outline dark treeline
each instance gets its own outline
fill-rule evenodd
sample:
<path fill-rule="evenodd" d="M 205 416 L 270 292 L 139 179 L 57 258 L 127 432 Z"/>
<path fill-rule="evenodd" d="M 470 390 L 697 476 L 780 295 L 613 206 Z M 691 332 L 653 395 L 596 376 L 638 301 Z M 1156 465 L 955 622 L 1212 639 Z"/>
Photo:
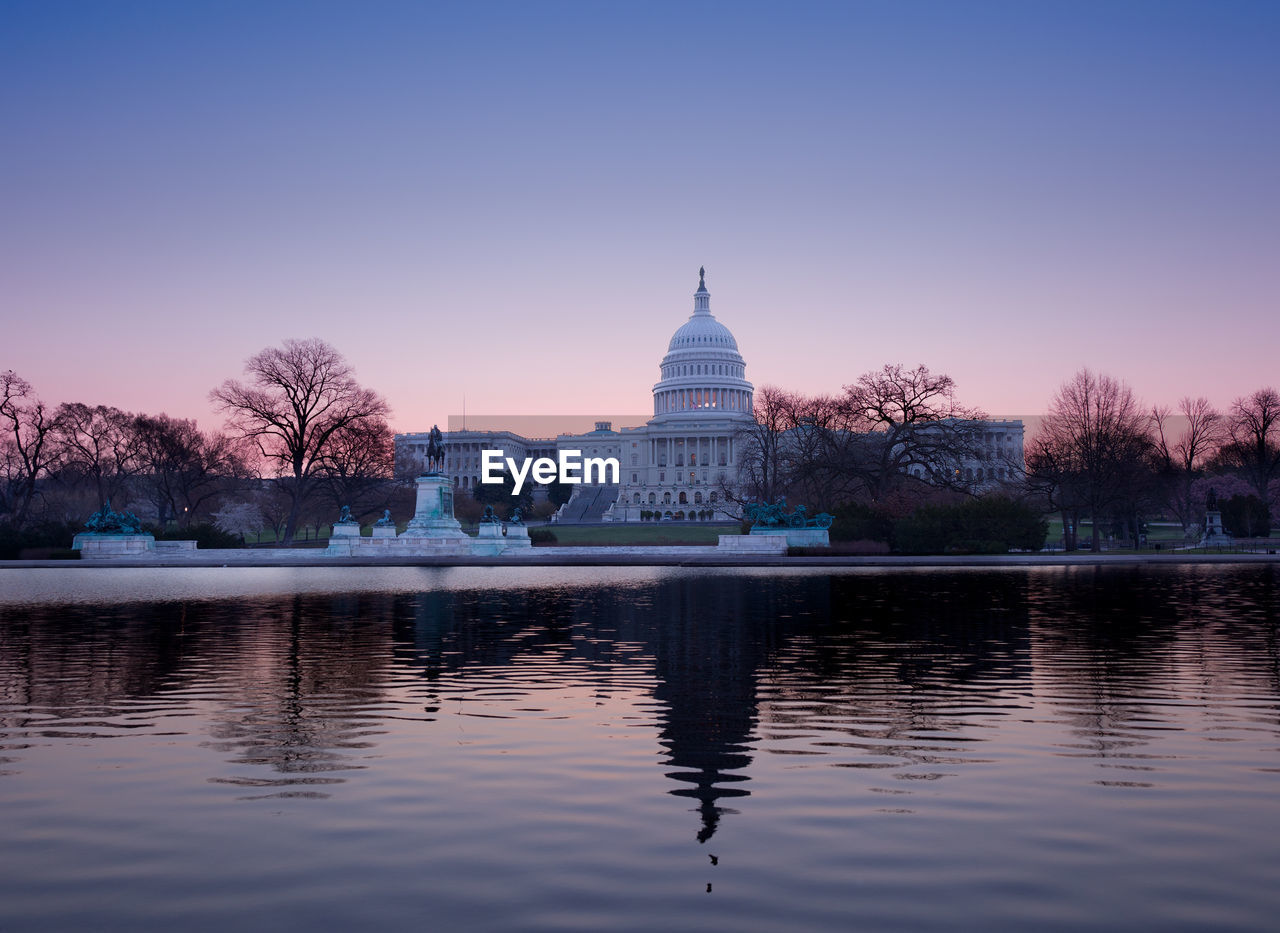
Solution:
<path fill-rule="evenodd" d="M 1083 370 L 1059 389 L 1039 430 L 1018 450 L 983 412 L 959 404 L 953 379 L 921 367 L 884 366 L 830 396 L 806 396 L 767 386 L 756 392 L 755 421 L 737 435 L 739 474 L 721 481 L 717 507 L 723 514 L 752 501 L 801 503 L 836 515 L 833 537 L 907 551 L 1032 549 L 1044 537 L 1044 515 L 1061 515 L 1066 548 L 1075 548 L 1081 522 L 1090 522 L 1095 550 L 1105 537 L 1137 542 L 1147 520 L 1178 522 L 1189 542 L 1198 536 L 1212 489 L 1228 532 L 1243 538 L 1267 537 L 1280 496 L 1280 393 L 1264 387 L 1219 412 L 1203 398 L 1183 398 L 1176 409 L 1143 407 L 1123 382 Z M 345 504 L 362 521 L 374 520 L 386 508 L 412 512 L 412 489 L 394 479 L 394 444 L 385 400 L 359 384 L 342 355 L 321 340 L 288 340 L 247 360 L 244 381 L 227 380 L 209 395 L 227 419 L 225 431 L 202 431 L 195 421 L 78 402 L 46 407 L 30 384 L 12 370 L 0 374 L 0 548 L 8 552 L 32 545 L 64 546 L 86 517 L 107 504 L 136 512 L 158 534 L 216 534 L 241 540 L 267 532 L 286 543 L 330 523 Z M 484 505 L 550 511 L 565 495 L 540 504 L 512 499 L 507 488 L 485 488 L 476 496 L 458 498 L 459 518 L 476 519 Z"/>
<path fill-rule="evenodd" d="M 12 370 L 0 373 L 0 547 L 13 551 L 36 546 L 65 547 L 86 518 L 106 505 L 136 513 L 156 534 L 240 541 L 266 532 L 290 542 L 298 529 L 318 529 L 334 520 L 344 504 L 358 517 L 373 519 L 406 492 L 392 481 L 394 450 L 385 401 L 357 384 L 343 358 L 324 342 L 314 341 L 286 341 L 284 349 L 267 348 L 249 361 L 245 383 L 229 380 L 211 394 L 228 417 L 227 431 L 204 431 L 195 421 L 80 402 L 48 407 L 28 382 Z"/>
<path fill-rule="evenodd" d="M 1075 549 L 1081 521 L 1092 523 L 1091 547 L 1100 549 L 1104 537 L 1139 542 L 1146 521 L 1161 519 L 1178 523 L 1187 541 L 1198 540 L 1211 489 L 1215 492 L 1227 531 L 1241 538 L 1267 537 L 1280 496 L 1280 396 L 1273 388 L 1260 389 L 1220 413 L 1203 398 L 1184 398 L 1176 409 L 1142 407 L 1124 383 L 1083 370 L 1059 389 L 1038 431 L 1025 440 L 1025 460 L 999 441 L 984 413 L 958 404 L 951 377 L 888 365 L 831 396 L 806 396 L 767 386 L 757 391 L 754 424 L 739 434 L 739 488 L 723 483 L 723 493 L 730 502 L 787 500 L 835 514 L 832 538 L 876 542 L 905 551 L 1029 549 L 1044 515 L 1061 515 L 1066 548 Z M 996 498 L 1007 504 L 978 507 L 973 501 Z"/>
<path fill-rule="evenodd" d="M 1075 546 L 1081 519 L 1092 520 L 1092 549 L 1097 550 L 1104 532 L 1131 540 L 1139 538 L 1143 522 L 1157 515 L 1179 523 L 1186 538 L 1195 538 L 1203 521 L 1210 492 L 1216 497 L 1227 531 L 1242 538 L 1264 538 L 1270 536 L 1272 510 L 1280 503 L 1280 394 L 1267 386 L 1234 401 L 1226 412 L 1217 411 L 1205 398 L 1183 397 L 1176 412 L 1166 407 L 1142 408 L 1127 385 L 1110 377 L 1083 370 L 1060 388 L 1039 431 L 1026 452 L 1028 485 L 1050 509 L 1062 515 L 1069 549 Z"/>

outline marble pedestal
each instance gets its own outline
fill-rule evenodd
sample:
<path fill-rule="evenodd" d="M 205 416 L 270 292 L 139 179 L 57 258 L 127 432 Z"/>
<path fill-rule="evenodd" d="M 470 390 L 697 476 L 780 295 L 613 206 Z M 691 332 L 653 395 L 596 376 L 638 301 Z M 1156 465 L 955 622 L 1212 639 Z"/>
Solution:
<path fill-rule="evenodd" d="M 404 532 L 395 538 L 396 548 L 414 554 L 429 555 L 470 554 L 473 539 L 461 531 L 460 523 L 454 518 L 453 507 L 454 488 L 448 476 L 438 473 L 427 473 L 419 476 L 416 481 L 416 503 L 414 516 L 409 522 Z"/>
<path fill-rule="evenodd" d="M 124 557 L 151 556 L 155 550 L 155 538 L 149 534 L 104 534 L 85 532 L 73 536 L 72 549 L 80 551 L 81 559 L 104 559 Z"/>
<path fill-rule="evenodd" d="M 506 541 L 502 533 L 502 525 L 492 522 L 482 522 L 479 527 L 477 537 L 471 541 L 471 553 L 477 556 L 496 556 L 504 551 L 506 547 Z"/>
<path fill-rule="evenodd" d="M 1226 546 L 1232 544 L 1234 540 L 1232 536 L 1226 532 L 1222 524 L 1220 510 L 1208 510 L 1206 514 L 1205 531 L 1199 543 L 1200 547 L 1209 547 Z"/>
<path fill-rule="evenodd" d="M 750 536 L 774 537 L 782 537 L 788 547 L 830 547 L 829 531 L 825 528 L 803 527 L 767 527 L 753 526 L 750 532 Z"/>
<path fill-rule="evenodd" d="M 358 523 L 353 522 L 349 523 L 335 523 L 332 527 L 326 551 L 329 555 L 342 556 L 351 556 L 354 549 L 358 547 L 361 540 L 360 527 Z"/>
<path fill-rule="evenodd" d="M 522 524 L 511 524 L 506 527 L 506 548 L 507 552 L 531 548 L 532 546 L 527 527 Z"/>
<path fill-rule="evenodd" d="M 730 534 L 732 535 L 720 535 L 718 539 L 718 549 L 729 553 L 736 554 L 775 555 L 786 553 L 787 543 L 785 534 L 755 535 Z"/>

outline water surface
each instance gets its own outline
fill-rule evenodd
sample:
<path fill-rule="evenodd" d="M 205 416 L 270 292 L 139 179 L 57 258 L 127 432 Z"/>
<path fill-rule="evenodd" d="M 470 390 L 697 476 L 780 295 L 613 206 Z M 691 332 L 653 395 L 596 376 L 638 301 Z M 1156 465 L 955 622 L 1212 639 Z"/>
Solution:
<path fill-rule="evenodd" d="M 1273 929 L 1280 902 L 1274 881 L 1280 868 L 1280 661 L 1278 576 L 1271 566 L 838 571 L 543 568 L 57 569 L 0 574 L 0 929 L 218 929 L 343 928 L 508 930 L 1081 929 Z"/>

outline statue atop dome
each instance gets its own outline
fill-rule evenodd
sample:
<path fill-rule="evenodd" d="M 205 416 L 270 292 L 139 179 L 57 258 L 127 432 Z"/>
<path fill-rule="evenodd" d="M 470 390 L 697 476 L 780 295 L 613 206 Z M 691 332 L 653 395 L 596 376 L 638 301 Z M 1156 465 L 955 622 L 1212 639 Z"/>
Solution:
<path fill-rule="evenodd" d="M 706 291 L 705 280 L 705 268 L 704 266 L 699 269 L 700 282 L 699 280 L 699 291 Z"/>

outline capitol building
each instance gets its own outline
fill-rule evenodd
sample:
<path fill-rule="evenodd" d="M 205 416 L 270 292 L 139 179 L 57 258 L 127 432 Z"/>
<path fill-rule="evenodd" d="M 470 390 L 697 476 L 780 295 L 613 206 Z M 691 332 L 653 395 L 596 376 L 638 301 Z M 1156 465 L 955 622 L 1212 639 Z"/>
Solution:
<path fill-rule="evenodd" d="M 597 422 L 595 430 L 582 434 L 560 434 L 553 438 L 528 438 L 509 431 L 452 431 L 445 433 L 445 471 L 459 489 L 470 490 L 480 482 L 483 450 L 498 450 L 512 459 L 555 457 L 560 450 L 580 450 L 583 457 L 616 458 L 621 467 L 618 484 L 580 485 L 558 515 L 561 521 L 640 521 L 647 517 L 723 520 L 737 518 L 737 511 L 726 511 L 725 491 L 737 489 L 740 444 L 753 422 L 753 384 L 746 379 L 746 365 L 733 333 L 712 314 L 704 270 L 700 270 L 692 315 L 673 333 L 659 367 L 661 379 L 652 387 L 652 417 L 642 426 L 614 429 L 610 422 Z M 426 462 L 427 432 L 395 435 L 397 474 L 418 473 Z M 987 439 L 994 451 L 1022 463 L 1022 422 L 987 422 Z M 995 480 L 994 470 L 988 479 L 977 466 L 978 484 Z M 964 467 L 973 475 L 974 465 Z"/>

